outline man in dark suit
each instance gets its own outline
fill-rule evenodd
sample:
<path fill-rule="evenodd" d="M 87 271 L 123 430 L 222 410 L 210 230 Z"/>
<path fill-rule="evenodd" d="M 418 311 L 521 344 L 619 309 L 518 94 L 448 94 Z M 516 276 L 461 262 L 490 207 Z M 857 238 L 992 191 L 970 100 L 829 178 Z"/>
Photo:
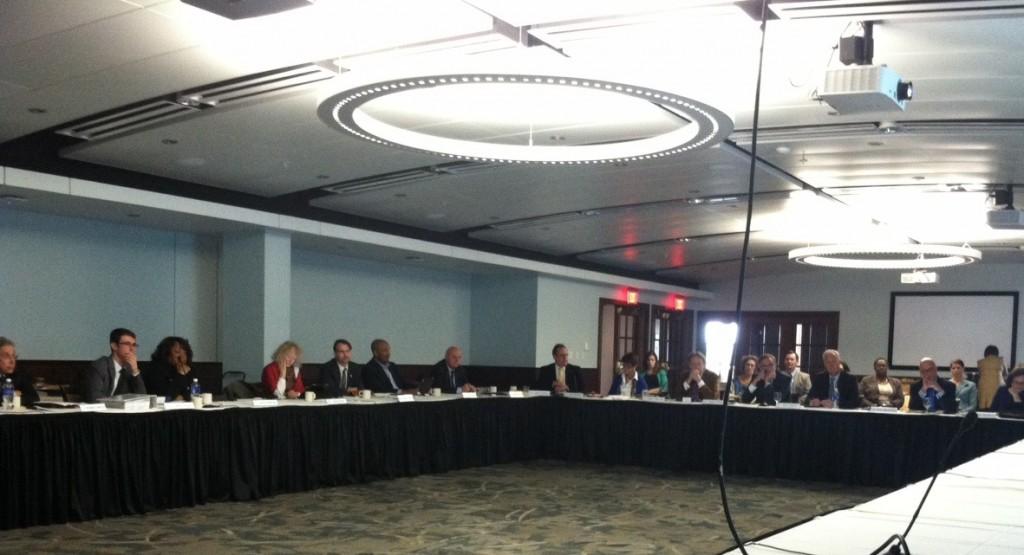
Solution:
<path fill-rule="evenodd" d="M 832 349 L 824 351 L 822 357 L 826 372 L 812 376 L 812 385 L 807 397 L 807 405 L 811 407 L 854 409 L 860 406 L 859 390 L 857 380 L 853 375 L 843 371 L 839 351 Z"/>
<path fill-rule="evenodd" d="M 351 362 L 352 346 L 350 342 L 345 339 L 338 339 L 333 344 L 334 358 L 322 365 L 320 375 L 321 395 L 326 398 L 342 397 L 346 395 L 357 395 L 359 390 L 362 386 L 362 366 Z"/>
<path fill-rule="evenodd" d="M 17 359 L 16 347 L 14 342 L 4 337 L 0 337 L 0 382 L 10 379 L 15 390 L 15 395 L 20 396 L 22 406 L 30 407 L 39 401 L 39 396 L 34 387 L 32 377 L 24 372 L 16 371 Z"/>
<path fill-rule="evenodd" d="M 567 392 L 583 392 L 582 368 L 568 363 L 569 355 L 567 347 L 563 344 L 559 343 L 552 348 L 553 363 L 539 368 L 538 375 L 535 386 L 538 389 L 548 389 L 556 394 L 563 394 Z"/>
<path fill-rule="evenodd" d="M 463 355 L 461 349 L 456 346 L 451 346 L 446 350 L 444 358 L 433 366 L 431 372 L 432 386 L 441 388 L 442 392 L 452 394 L 461 391 L 472 392 L 477 390 L 469 381 L 465 369 L 461 365 Z"/>
<path fill-rule="evenodd" d="M 390 345 L 385 339 L 375 339 L 371 344 L 371 350 L 374 357 L 364 365 L 362 373 L 363 387 L 377 393 L 398 393 L 404 390 L 416 389 L 416 385 L 406 383 L 403 379 L 397 366 L 390 361 Z"/>
<path fill-rule="evenodd" d="M 751 385 L 742 392 L 741 400 L 745 403 L 755 403 L 760 405 L 775 406 L 775 394 L 778 393 L 781 401 L 787 402 L 790 394 L 791 377 L 776 370 L 776 358 L 771 354 L 763 354 L 758 361 L 758 372 L 752 381 Z"/>
<path fill-rule="evenodd" d="M 102 357 L 92 362 L 84 377 L 83 398 L 86 402 L 95 403 L 99 399 L 127 393 L 146 394 L 146 389 L 137 363 L 137 343 L 135 333 L 128 329 L 118 328 L 111 331 L 109 338 L 110 355 Z"/>
<path fill-rule="evenodd" d="M 706 369 L 706 358 L 703 353 L 694 351 L 688 355 L 686 368 L 678 368 L 669 374 L 669 397 L 676 400 L 689 399 L 695 402 L 708 400 L 714 401 L 719 399 L 720 389 L 720 377 L 712 371 Z"/>
<path fill-rule="evenodd" d="M 910 386 L 909 410 L 926 410 L 930 412 L 941 411 L 948 414 L 955 414 L 958 410 L 958 403 L 956 397 L 956 387 L 952 382 L 938 378 L 938 368 L 933 359 L 927 357 L 920 360 L 919 366 L 920 380 Z"/>

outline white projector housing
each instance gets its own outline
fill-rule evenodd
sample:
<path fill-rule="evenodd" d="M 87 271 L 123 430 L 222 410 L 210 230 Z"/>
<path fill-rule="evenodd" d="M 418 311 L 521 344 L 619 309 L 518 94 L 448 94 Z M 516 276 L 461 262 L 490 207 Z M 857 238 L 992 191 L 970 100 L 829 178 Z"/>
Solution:
<path fill-rule="evenodd" d="M 1016 230 L 1020 230 L 1024 229 L 1024 212 L 1012 209 L 1000 209 L 987 212 L 987 223 L 993 229 Z"/>
<path fill-rule="evenodd" d="M 903 111 L 912 96 L 912 84 L 903 81 L 898 73 L 885 65 L 870 65 L 827 70 L 824 83 L 818 98 L 825 101 L 841 114 L 850 114 L 899 110 Z M 904 93 L 901 97 L 901 87 Z"/>

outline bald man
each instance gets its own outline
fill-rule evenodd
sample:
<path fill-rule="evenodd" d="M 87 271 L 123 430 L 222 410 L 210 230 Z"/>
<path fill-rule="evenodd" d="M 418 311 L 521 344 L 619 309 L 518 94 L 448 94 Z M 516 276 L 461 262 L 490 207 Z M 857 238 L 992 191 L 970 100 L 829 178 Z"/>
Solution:
<path fill-rule="evenodd" d="M 460 391 L 473 392 L 477 389 L 469 382 L 465 370 L 462 366 L 462 350 L 456 346 L 450 346 L 445 352 L 444 358 L 433 366 L 431 374 L 433 387 L 440 387 L 443 393 L 453 394 Z"/>
<path fill-rule="evenodd" d="M 938 366 L 932 358 L 927 357 L 920 359 L 919 366 L 920 380 L 911 385 L 909 410 L 922 410 L 930 412 L 944 412 L 950 414 L 956 414 L 958 407 L 958 403 L 956 399 L 956 387 L 952 382 L 938 377 Z"/>

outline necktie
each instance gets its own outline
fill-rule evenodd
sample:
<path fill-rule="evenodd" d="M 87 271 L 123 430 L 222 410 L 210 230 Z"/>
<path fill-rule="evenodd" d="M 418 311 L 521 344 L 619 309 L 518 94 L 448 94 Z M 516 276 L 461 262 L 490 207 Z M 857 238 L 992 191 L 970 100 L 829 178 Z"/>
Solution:
<path fill-rule="evenodd" d="M 449 377 L 451 386 L 453 390 L 457 389 L 457 384 L 456 386 L 455 379 L 454 370 L 449 369 Z"/>
<path fill-rule="evenodd" d="M 341 367 L 341 389 L 343 393 L 347 390 L 347 378 L 348 380 L 347 371 L 347 367 Z"/>
<path fill-rule="evenodd" d="M 565 367 L 557 367 L 556 372 L 556 379 L 561 385 L 565 385 Z"/>
<path fill-rule="evenodd" d="M 700 399 L 699 382 L 693 379 L 690 383 L 690 396 L 692 401 L 699 401 Z"/>
<path fill-rule="evenodd" d="M 926 409 L 928 412 L 932 412 L 936 410 L 937 406 L 937 400 L 936 391 L 933 389 L 928 389 L 926 395 Z"/>
<path fill-rule="evenodd" d="M 839 395 L 837 387 L 838 377 L 833 375 L 830 379 L 830 395 L 831 399 L 834 403 L 838 401 Z"/>

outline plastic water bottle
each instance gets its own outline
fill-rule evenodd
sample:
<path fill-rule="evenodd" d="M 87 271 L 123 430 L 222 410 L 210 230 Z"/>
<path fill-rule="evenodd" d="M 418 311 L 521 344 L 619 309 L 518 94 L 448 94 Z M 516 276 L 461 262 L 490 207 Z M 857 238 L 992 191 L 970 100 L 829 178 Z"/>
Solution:
<path fill-rule="evenodd" d="M 2 391 L 3 401 L 3 409 L 8 410 L 13 410 L 15 390 L 11 378 L 7 378 L 4 383 Z"/>
<path fill-rule="evenodd" d="M 197 378 L 194 378 L 190 388 L 190 395 L 193 399 L 201 397 L 202 392 Z"/>

